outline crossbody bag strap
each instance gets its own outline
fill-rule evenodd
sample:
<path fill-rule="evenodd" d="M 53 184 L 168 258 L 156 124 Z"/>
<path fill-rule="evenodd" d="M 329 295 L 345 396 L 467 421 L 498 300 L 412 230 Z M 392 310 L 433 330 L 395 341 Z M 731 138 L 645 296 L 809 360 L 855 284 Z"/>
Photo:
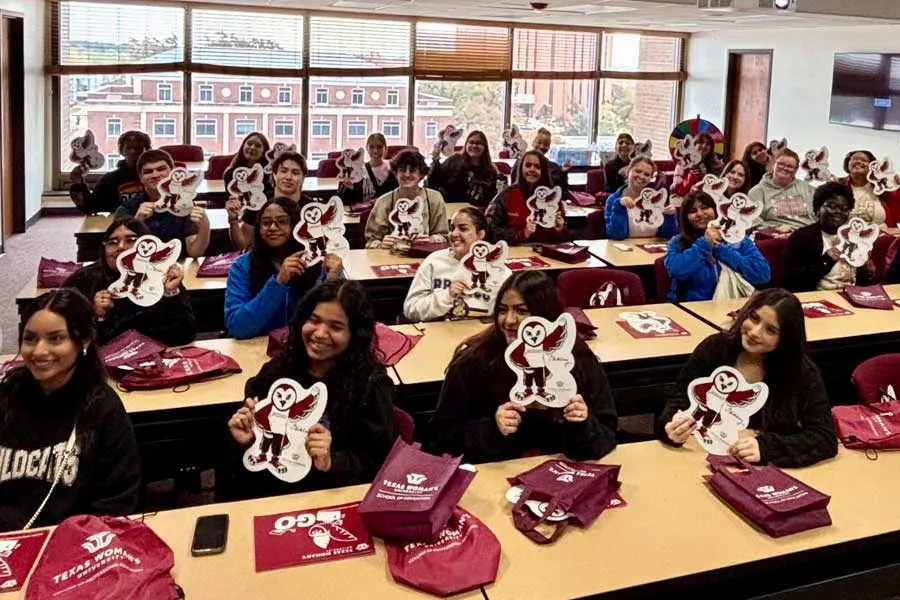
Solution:
<path fill-rule="evenodd" d="M 22 529 L 27 530 L 31 528 L 45 507 L 51 496 L 55 488 L 58 484 L 65 469 L 69 459 L 73 452 L 75 445 L 77 424 L 73 427 L 67 442 L 64 452 L 57 467 L 54 479 L 49 490 L 41 503 L 34 513 Z"/>

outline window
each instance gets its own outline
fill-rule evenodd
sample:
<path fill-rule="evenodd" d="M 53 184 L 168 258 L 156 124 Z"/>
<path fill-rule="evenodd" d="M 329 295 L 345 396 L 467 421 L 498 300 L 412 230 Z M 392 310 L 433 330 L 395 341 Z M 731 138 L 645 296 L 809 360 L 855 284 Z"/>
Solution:
<path fill-rule="evenodd" d="M 108 137 L 119 137 L 122 133 L 122 120 L 119 118 L 108 118 L 106 121 L 106 133 Z"/>
<path fill-rule="evenodd" d="M 314 161 L 316 162 L 327 159 L 327 152 L 318 152 L 316 153 L 311 153 L 310 156 L 310 162 Z"/>
<path fill-rule="evenodd" d="M 330 138 L 331 134 L 331 121 L 325 120 L 315 120 L 311 122 L 311 136 L 314 138 Z"/>
<path fill-rule="evenodd" d="M 172 85 L 167 83 L 157 83 L 157 102 L 172 102 Z"/>
<path fill-rule="evenodd" d="M 199 119 L 195 120 L 194 135 L 196 137 L 216 138 L 217 134 L 217 121 L 214 119 Z"/>
<path fill-rule="evenodd" d="M 213 85 L 199 85 L 198 88 L 198 98 L 200 103 L 213 103 Z"/>
<path fill-rule="evenodd" d="M 437 122 L 433 121 L 427 121 L 425 129 L 425 137 L 429 139 L 437 138 L 438 132 L 438 126 Z"/>
<path fill-rule="evenodd" d="M 164 137 L 175 138 L 175 133 L 176 123 L 175 119 L 167 118 L 158 118 L 153 120 L 153 135 L 156 137 Z"/>
<path fill-rule="evenodd" d="M 681 56 L 681 40 L 678 38 L 626 33 L 604 33 L 602 45 L 603 51 L 601 64 L 604 70 L 613 71 L 638 72 L 675 72 L 680 70 Z"/>
<path fill-rule="evenodd" d="M 408 21 L 374 20 L 312 16 L 310 20 L 310 67 L 316 67 L 338 69 L 382 69 L 406 67 L 410 66 L 411 55 L 409 42 L 411 25 Z"/>
<path fill-rule="evenodd" d="M 447 75 L 468 76 L 474 79 L 492 78 L 497 79 L 506 77 L 510 69 L 511 39 L 510 28 L 472 25 L 426 22 L 419 22 L 416 27 L 415 71 L 417 75 L 439 74 L 446 77 Z"/>
<path fill-rule="evenodd" d="M 234 119 L 234 136 L 242 138 L 256 130 L 256 119 Z"/>
<path fill-rule="evenodd" d="M 294 121 L 290 120 L 274 120 L 274 137 L 285 137 L 294 138 Z"/>
<path fill-rule="evenodd" d="M 561 164 L 568 158 L 575 166 L 588 166 L 594 162 L 594 154 L 591 145 L 591 122 L 593 113 L 594 83 L 593 79 L 514 79 L 512 83 L 511 122 L 516 124 L 530 147 L 539 128 L 544 127 L 551 131 L 551 147 L 547 157 Z"/>
<path fill-rule="evenodd" d="M 623 80 L 604 79 L 601 83 L 598 121 L 597 150 L 601 153 L 613 150 L 616 136 L 621 132 L 630 132 L 637 141 L 652 140 L 654 159 L 663 160 L 670 158 L 668 145 L 669 137 L 675 121 L 675 105 L 677 81 Z"/>
<path fill-rule="evenodd" d="M 365 138 L 367 135 L 367 121 L 347 121 L 347 136 L 350 138 Z"/>
<path fill-rule="evenodd" d="M 522 77 L 532 77 L 537 74 L 574 73 L 584 72 L 588 77 L 597 69 L 597 35 L 593 33 L 572 31 L 559 31 L 516 28 L 513 35 L 513 57 L 512 70 Z"/>
<path fill-rule="evenodd" d="M 356 106 L 360 106 L 364 104 L 364 90 L 357 88 L 352 90 L 351 95 L 351 105 Z"/>
<path fill-rule="evenodd" d="M 388 90 L 386 94 L 386 104 L 389 106 L 399 106 L 399 90 Z"/>
<path fill-rule="evenodd" d="M 106 170 L 113 170 L 116 168 L 119 161 L 122 160 L 122 156 L 117 152 L 115 153 L 110 153 L 106 155 L 106 162 L 105 166 Z"/>
<path fill-rule="evenodd" d="M 191 56 L 194 63 L 242 68 L 299 69 L 304 67 L 303 54 L 303 36 L 304 18 L 302 14 L 287 12 L 268 12 L 257 10 L 221 10 L 193 8 L 191 12 Z"/>
<path fill-rule="evenodd" d="M 477 129 L 483 131 L 488 139 L 492 156 L 496 158 L 502 139 L 502 132 L 505 121 L 503 108 L 505 104 L 505 82 L 467 81 L 416 81 L 415 123 L 435 121 L 439 130 L 448 124 L 454 124 L 463 128 L 465 133 Z M 424 149 L 430 147 L 435 141 L 422 135 L 425 128 L 416 127 L 416 134 L 412 144 Z"/>
<path fill-rule="evenodd" d="M 383 133 L 386 138 L 401 138 L 401 123 L 396 121 L 385 121 L 382 125 L 382 129 Z"/>
<path fill-rule="evenodd" d="M 253 90 L 252 86 L 239 86 L 239 103 L 245 104 L 249 104 L 253 102 Z"/>
<path fill-rule="evenodd" d="M 315 92 L 315 105 L 327 105 L 329 100 L 329 92 L 327 88 L 317 88 Z"/>
<path fill-rule="evenodd" d="M 291 88 L 287 87 L 283 87 L 278 89 L 278 104 L 287 105 L 292 104 L 292 92 Z"/>

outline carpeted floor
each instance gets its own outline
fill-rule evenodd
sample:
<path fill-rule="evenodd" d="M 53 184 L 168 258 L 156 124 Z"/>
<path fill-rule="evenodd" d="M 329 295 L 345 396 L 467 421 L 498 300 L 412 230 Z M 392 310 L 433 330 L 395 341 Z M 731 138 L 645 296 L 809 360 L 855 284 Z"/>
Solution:
<path fill-rule="evenodd" d="M 26 233 L 12 236 L 5 240 L 5 253 L 0 256 L 0 337 L 0 354 L 10 354 L 16 351 L 19 318 L 15 300 L 18 293 L 37 273 L 37 268 L 41 257 L 52 258 L 59 260 L 75 260 L 76 248 L 74 235 L 83 220 L 82 216 L 41 217 Z"/>

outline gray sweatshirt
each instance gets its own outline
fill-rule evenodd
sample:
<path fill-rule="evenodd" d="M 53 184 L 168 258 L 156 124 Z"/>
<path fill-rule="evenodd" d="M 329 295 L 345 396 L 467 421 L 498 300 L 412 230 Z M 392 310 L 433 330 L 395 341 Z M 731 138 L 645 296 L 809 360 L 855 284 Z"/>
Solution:
<path fill-rule="evenodd" d="M 796 229 L 812 224 L 816 220 L 813 209 L 813 196 L 814 190 L 810 184 L 805 181 L 796 179 L 786 187 L 780 187 L 773 182 L 770 174 L 766 174 L 760 182 L 750 190 L 748 195 L 752 199 L 762 203 L 763 209 L 761 215 L 753 224 L 753 229 L 786 225 Z"/>

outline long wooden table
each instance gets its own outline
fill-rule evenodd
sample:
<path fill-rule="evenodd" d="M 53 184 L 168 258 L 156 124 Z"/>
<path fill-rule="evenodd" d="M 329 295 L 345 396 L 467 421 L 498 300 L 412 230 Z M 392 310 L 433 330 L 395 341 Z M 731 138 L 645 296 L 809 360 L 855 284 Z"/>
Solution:
<path fill-rule="evenodd" d="M 626 269 L 632 269 L 642 267 L 652 267 L 658 258 L 665 256 L 664 252 L 658 253 L 650 252 L 638 246 L 642 244 L 667 244 L 668 240 L 661 238 L 630 238 L 625 240 L 584 240 L 576 241 L 577 244 L 585 246 L 593 256 L 614 267 Z M 631 249 L 623 251 L 615 246 L 620 245 Z"/>
<path fill-rule="evenodd" d="M 303 191 L 314 196 L 320 196 L 330 194 L 336 194 L 339 186 L 339 180 L 336 178 L 322 178 L 311 176 L 304 178 L 303 184 Z M 227 192 L 224 180 L 219 179 L 217 180 L 203 180 L 197 189 L 198 197 L 204 198 L 209 196 L 222 198 L 227 197 Z"/>

